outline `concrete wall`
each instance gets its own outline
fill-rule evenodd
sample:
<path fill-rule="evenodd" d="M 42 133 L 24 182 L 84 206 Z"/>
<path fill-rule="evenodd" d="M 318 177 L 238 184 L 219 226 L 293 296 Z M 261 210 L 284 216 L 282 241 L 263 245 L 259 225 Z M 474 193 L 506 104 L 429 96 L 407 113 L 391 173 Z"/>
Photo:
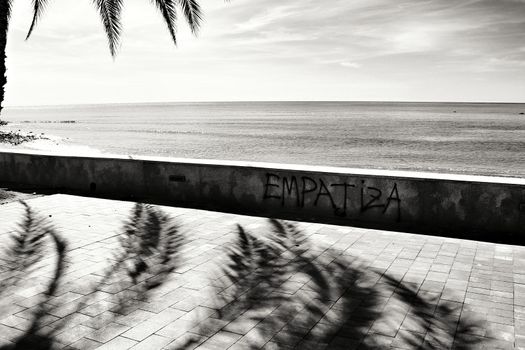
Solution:
<path fill-rule="evenodd" d="M 303 166 L 294 166 L 259 163 L 210 161 L 145 157 L 81 157 L 48 155 L 35 152 L 16 153 L 11 151 L 0 151 L 0 184 L 7 186 L 23 186 L 108 198 L 130 199 L 190 207 L 302 220 L 424 233 L 433 233 L 463 238 L 472 238 L 511 243 L 525 242 L 525 179 L 448 175 Z"/>

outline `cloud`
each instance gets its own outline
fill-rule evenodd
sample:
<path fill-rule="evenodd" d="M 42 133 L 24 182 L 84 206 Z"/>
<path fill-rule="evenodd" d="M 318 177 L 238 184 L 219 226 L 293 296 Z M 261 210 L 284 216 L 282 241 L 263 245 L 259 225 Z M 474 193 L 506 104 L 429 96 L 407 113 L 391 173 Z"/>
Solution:
<path fill-rule="evenodd" d="M 519 0 L 325 0 L 254 1 L 246 0 L 201 2 L 205 11 L 205 22 L 198 38 L 193 37 L 184 23 L 179 23 L 178 48 L 173 45 L 158 10 L 147 1 L 126 2 L 121 52 L 114 63 L 109 56 L 106 41 L 100 20 L 90 1 L 53 0 L 30 41 L 24 41 L 24 35 L 30 23 L 30 3 L 16 2 L 9 37 L 8 54 L 9 80 L 7 99 L 10 104 L 41 102 L 46 81 L 64 81 L 64 86 L 54 83 L 55 95 L 76 101 L 117 97 L 126 101 L 167 99 L 214 100 L 221 98 L 255 100 L 260 96 L 282 98 L 386 99 L 399 98 L 409 99 L 429 98 L 425 91 L 432 91 L 438 100 L 442 90 L 451 93 L 459 78 L 483 99 L 503 91 L 512 97 L 524 81 L 525 1 Z M 485 77 L 492 80 L 499 90 L 492 89 L 490 84 L 481 88 L 478 80 Z M 94 90 L 88 92 L 81 84 L 87 78 Z M 228 82 L 215 90 L 202 88 L 219 85 L 221 81 Z M 367 86 L 366 92 L 361 91 L 358 86 Z M 118 89 L 119 95 L 112 93 L 111 88 Z M 458 90 L 458 99 L 465 95 Z M 431 85 L 440 83 L 441 89 Z"/>
<path fill-rule="evenodd" d="M 344 62 L 340 62 L 340 63 L 343 67 L 354 68 L 359 68 L 362 66 L 359 63 L 347 61 L 342 61 Z"/>

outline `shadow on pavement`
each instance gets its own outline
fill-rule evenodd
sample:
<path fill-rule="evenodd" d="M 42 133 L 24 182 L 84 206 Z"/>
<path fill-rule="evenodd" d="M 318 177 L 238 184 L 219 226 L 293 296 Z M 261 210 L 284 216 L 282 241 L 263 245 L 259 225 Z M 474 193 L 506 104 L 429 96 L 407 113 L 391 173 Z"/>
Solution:
<path fill-rule="evenodd" d="M 201 345 L 219 348 L 227 336 L 220 333 L 244 335 L 234 344 L 240 349 L 259 349 L 264 346 L 273 349 L 318 349 L 322 348 L 339 349 L 364 349 L 396 346 L 401 348 L 436 349 L 455 347 L 462 349 L 476 348 L 478 344 L 467 335 L 469 329 L 477 326 L 476 321 L 468 324 L 459 322 L 459 312 L 453 303 L 426 299 L 417 292 L 417 287 L 404 284 L 392 277 L 367 268 L 351 257 L 335 250 L 321 250 L 311 245 L 307 237 L 294 225 L 273 219 L 269 222 L 272 229 L 264 236 L 254 236 L 241 226 L 237 226 L 237 240 L 228 251 L 228 263 L 224 266 L 216 304 L 219 313 L 200 324 L 194 335 L 174 349 L 189 349 Z M 399 329 L 406 318 L 407 329 Z"/>
<path fill-rule="evenodd" d="M 480 345 L 469 334 L 480 325 L 474 320 L 466 321 L 460 318 L 461 308 L 455 303 L 428 297 L 418 290 L 420 285 L 405 283 L 389 275 L 369 268 L 359 260 L 334 249 L 324 249 L 312 244 L 306 234 L 291 223 L 270 219 L 267 234 L 256 236 L 237 224 L 236 239 L 227 249 L 225 263 L 219 267 L 221 272 L 215 283 L 216 295 L 214 302 L 217 312 L 201 322 L 170 348 L 189 349 L 202 345 L 220 348 L 228 334 L 237 336 L 236 348 L 251 349 L 266 347 L 274 349 L 314 349 L 381 348 L 396 346 L 401 348 L 440 349 L 444 348 L 473 349 Z M 173 219 L 156 207 L 136 203 L 118 238 L 118 248 L 109 267 L 64 316 L 49 320 L 61 306 L 51 300 L 56 296 L 68 264 L 67 245 L 48 218 L 37 214 L 25 202 L 21 202 L 25 209 L 24 217 L 3 257 L 2 275 L 6 276 L 0 286 L 1 297 L 8 301 L 14 289 L 27 282 L 26 277 L 41 267 L 44 258 L 53 257 L 52 271 L 30 316 L 26 330 L 3 349 L 51 349 L 60 343 L 61 335 L 68 331 L 68 323 L 98 301 L 101 292 L 115 318 L 129 314 L 151 299 L 153 292 L 168 281 L 172 272 L 182 264 L 181 251 L 185 241 Z M 105 319 L 88 327 L 99 329 L 113 320 Z M 1 313 L 10 314 L 9 306 L 2 305 Z"/>
<path fill-rule="evenodd" d="M 125 315 L 137 309 L 140 304 L 149 300 L 151 292 L 166 282 L 170 275 L 181 263 L 180 251 L 184 243 L 184 238 L 172 218 L 154 206 L 136 203 L 131 215 L 119 237 L 120 249 L 115 255 L 113 266 L 106 273 L 95 290 L 115 293 L 112 301 L 118 305 L 111 311 L 118 314 Z"/>
<path fill-rule="evenodd" d="M 74 309 L 67 311 L 66 316 L 50 323 L 46 318 L 52 317 L 61 306 L 51 301 L 60 285 L 67 262 L 65 241 L 56 231 L 49 219 L 37 214 L 26 202 L 21 202 L 25 209 L 24 218 L 13 238 L 13 243 L 7 250 L 3 258 L 6 263 L 2 264 L 8 276 L 0 285 L 0 293 L 9 295 L 23 280 L 33 267 L 39 269 L 38 263 L 54 250 L 56 258 L 53 276 L 48 283 L 47 287 L 30 316 L 31 320 L 26 330 L 11 344 L 0 349 L 37 349 L 42 350 L 55 348 L 58 336 L 62 332 L 67 332 L 68 323 L 81 313 L 84 308 L 98 301 L 97 293 L 111 290 L 111 297 L 107 301 L 114 305 L 111 310 L 115 317 L 122 316 L 138 308 L 140 304 L 149 300 L 149 293 L 163 284 L 180 262 L 179 252 L 184 240 L 172 218 L 153 206 L 137 203 L 119 236 L 119 248 L 115 254 L 112 265 L 96 285 L 92 286 L 76 303 Z M 89 326 L 99 329 L 112 320 L 105 319 Z M 0 309 L 1 315 L 10 311 Z"/>
<path fill-rule="evenodd" d="M 33 209 L 26 203 L 21 201 L 25 211 L 23 220 L 12 237 L 13 242 L 8 248 L 4 259 L 8 263 L 4 265 L 8 276 L 0 286 L 0 293 L 10 293 L 43 258 L 53 250 L 55 259 L 54 270 L 46 288 L 42 292 L 42 298 L 33 312 L 29 325 L 23 335 L 17 338 L 13 344 L 2 348 L 9 349 L 51 349 L 53 344 L 54 329 L 44 329 L 42 322 L 54 306 L 47 302 L 53 296 L 57 289 L 64 271 L 67 245 L 64 240 L 56 231 L 52 223 L 46 218 L 35 213 Z"/>

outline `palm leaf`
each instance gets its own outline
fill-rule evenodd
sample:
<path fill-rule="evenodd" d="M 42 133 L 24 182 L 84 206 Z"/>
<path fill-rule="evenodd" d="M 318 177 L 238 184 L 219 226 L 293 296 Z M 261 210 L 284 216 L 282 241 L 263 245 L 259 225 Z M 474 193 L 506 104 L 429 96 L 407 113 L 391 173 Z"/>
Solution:
<path fill-rule="evenodd" d="M 48 0 L 33 0 L 33 19 L 26 37 L 26 41 L 29 38 L 33 31 L 39 18 L 40 18 L 44 10 Z"/>
<path fill-rule="evenodd" d="M 166 23 L 171 36 L 176 45 L 176 21 L 177 19 L 176 4 L 174 0 L 152 0 L 156 5 L 160 11 Z"/>
<path fill-rule="evenodd" d="M 200 6 L 196 0 L 178 0 L 181 7 L 193 34 L 197 34 L 201 24 L 202 18 L 202 12 Z"/>
<path fill-rule="evenodd" d="M 179 267 L 181 262 L 181 249 L 185 240 L 173 218 L 158 208 L 140 203 L 136 203 L 129 218 L 126 222 L 118 239 L 121 247 L 116 253 L 114 257 L 115 262 L 106 272 L 97 286 L 95 291 L 106 291 L 106 287 L 125 292 L 119 294 L 116 301 L 118 313 L 124 312 L 138 300 L 145 301 L 149 298 L 149 292 L 165 283 L 171 275 L 171 273 Z"/>
<path fill-rule="evenodd" d="M 0 283 L 0 291 L 7 285 L 15 285 L 26 276 L 30 268 L 34 266 L 41 260 L 45 253 L 45 240 L 49 235 L 53 240 L 60 260 L 64 257 L 66 244 L 55 231 L 53 225 L 49 222 L 47 218 L 39 215 L 24 201 L 19 201 L 23 205 L 25 211 L 23 220 L 18 226 L 17 230 L 11 235 L 12 243 L 6 251 L 5 258 L 7 262 L 6 266 L 8 272 Z M 60 276 L 62 269 L 56 271 Z M 51 289 L 53 293 L 57 286 Z"/>
<path fill-rule="evenodd" d="M 112 56 L 115 57 L 120 39 L 121 30 L 121 26 L 120 19 L 123 0 L 93 0 L 94 3 L 98 10 L 101 17 L 108 40 L 110 51 Z"/>
<path fill-rule="evenodd" d="M 2 41 L 7 39 L 6 37 L 11 13 L 12 5 L 12 0 L 1 0 L 0 3 L 0 25 L 2 37 L 0 40 L 2 40 Z M 1 98 L 2 96 L 2 91 L 0 91 Z M 0 112 L 2 108 L 0 105 Z M 1 85 L 0 89 L 2 89 Z M 0 79 L 1 81 L 1 76 Z M 0 103 L 2 102 L 1 100 Z"/>
<path fill-rule="evenodd" d="M 38 218 L 30 206 L 25 201 L 20 201 L 25 210 L 24 220 L 18 226 L 17 232 L 12 236 L 14 244 L 11 248 L 11 260 L 13 264 L 12 268 L 19 271 L 24 271 L 37 262 L 42 256 L 43 239 L 47 233 L 48 229 L 42 219 Z"/>
<path fill-rule="evenodd" d="M 12 0 L 7 0 L 6 4 L 7 18 L 8 20 L 10 17 L 12 6 Z"/>

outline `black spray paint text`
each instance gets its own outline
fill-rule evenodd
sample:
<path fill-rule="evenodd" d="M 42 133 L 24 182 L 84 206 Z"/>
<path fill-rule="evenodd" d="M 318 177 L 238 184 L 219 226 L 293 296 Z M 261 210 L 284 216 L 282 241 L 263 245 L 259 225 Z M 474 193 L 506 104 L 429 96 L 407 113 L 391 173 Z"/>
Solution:
<path fill-rule="evenodd" d="M 375 210 L 379 213 L 384 214 L 391 211 L 395 214 L 396 220 L 400 222 L 401 214 L 401 200 L 396 182 L 382 189 L 368 185 L 364 179 L 353 183 L 348 182 L 334 183 L 325 182 L 322 178 L 315 179 L 307 176 L 282 176 L 272 173 L 267 173 L 264 188 L 263 200 L 271 200 L 280 201 L 282 206 L 289 204 L 294 205 L 299 208 L 305 208 L 305 202 L 313 200 L 313 206 L 317 207 L 320 203 L 324 202 L 331 206 L 335 215 L 344 217 L 348 215 L 347 211 L 350 206 L 350 201 L 359 201 L 358 205 L 360 213 L 364 213 L 370 210 Z"/>

